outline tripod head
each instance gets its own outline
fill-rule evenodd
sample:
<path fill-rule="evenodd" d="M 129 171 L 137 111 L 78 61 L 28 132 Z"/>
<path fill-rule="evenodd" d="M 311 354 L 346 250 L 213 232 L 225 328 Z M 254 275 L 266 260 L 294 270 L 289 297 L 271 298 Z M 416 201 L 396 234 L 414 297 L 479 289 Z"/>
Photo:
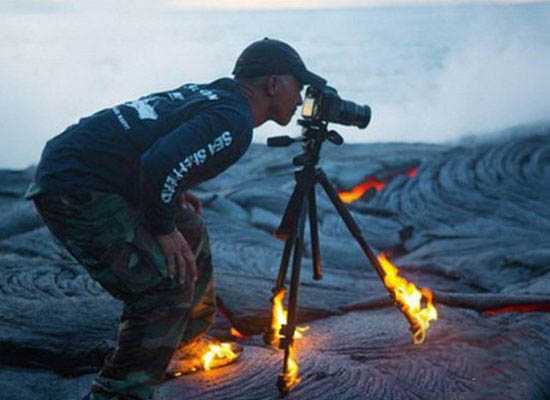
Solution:
<path fill-rule="evenodd" d="M 297 166 L 304 166 L 308 161 L 314 165 L 318 164 L 320 150 L 323 143 L 327 140 L 336 145 L 340 145 L 344 143 L 343 137 L 336 130 L 328 130 L 328 122 L 322 121 L 316 121 L 308 119 L 300 119 L 296 122 L 302 127 L 302 134 L 298 137 L 291 137 L 287 135 L 268 138 L 266 143 L 270 147 L 288 147 L 293 144 L 297 143 L 301 143 L 305 152 L 293 158 L 293 164 Z"/>

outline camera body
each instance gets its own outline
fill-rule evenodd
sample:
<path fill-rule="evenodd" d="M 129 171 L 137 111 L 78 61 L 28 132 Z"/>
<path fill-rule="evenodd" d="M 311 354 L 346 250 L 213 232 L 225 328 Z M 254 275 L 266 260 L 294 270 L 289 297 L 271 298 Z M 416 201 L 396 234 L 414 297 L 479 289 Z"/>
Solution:
<path fill-rule="evenodd" d="M 329 86 L 325 86 L 320 88 L 309 86 L 306 91 L 305 97 L 302 110 L 302 117 L 307 120 L 314 122 L 332 122 L 344 125 L 355 126 L 361 129 L 366 128 L 371 119 L 371 108 L 367 105 L 359 105 L 351 101 L 341 99 L 336 89 Z"/>

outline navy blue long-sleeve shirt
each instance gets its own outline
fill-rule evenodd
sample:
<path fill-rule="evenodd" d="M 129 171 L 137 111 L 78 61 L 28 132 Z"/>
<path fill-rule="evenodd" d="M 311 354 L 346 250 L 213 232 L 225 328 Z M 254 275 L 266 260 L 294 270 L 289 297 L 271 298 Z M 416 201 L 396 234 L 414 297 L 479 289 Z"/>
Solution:
<path fill-rule="evenodd" d="M 58 193 L 91 190 L 119 194 L 141 209 L 153 234 L 165 234 L 174 230 L 173 205 L 179 193 L 219 174 L 238 160 L 246 151 L 252 140 L 253 119 L 248 102 L 233 79 L 224 78 L 205 85 L 188 84 L 171 91 L 157 93 L 98 112 L 81 120 L 47 143 L 37 169 L 34 186 L 29 191 L 30 197 L 40 193 Z"/>

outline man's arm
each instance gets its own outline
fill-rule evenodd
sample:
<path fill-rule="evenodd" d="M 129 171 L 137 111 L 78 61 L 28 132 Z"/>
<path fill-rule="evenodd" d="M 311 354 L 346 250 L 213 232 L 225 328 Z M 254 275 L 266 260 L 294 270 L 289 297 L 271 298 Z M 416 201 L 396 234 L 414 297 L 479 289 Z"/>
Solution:
<path fill-rule="evenodd" d="M 196 267 L 190 246 L 175 226 L 173 207 L 181 206 L 181 200 L 189 203 L 196 209 L 200 207 L 200 202 L 193 196 L 184 192 L 188 188 L 217 175 L 234 163 L 244 154 L 251 141 L 251 124 L 248 118 L 237 109 L 227 106 L 218 106 L 199 114 L 156 142 L 141 158 L 140 185 L 140 204 L 150 230 L 157 238 L 164 254 L 170 275 L 184 282 L 187 278 L 196 279 Z"/>
<path fill-rule="evenodd" d="M 199 114 L 159 140 L 144 153 L 141 159 L 140 184 L 140 206 L 144 212 L 151 231 L 155 234 L 168 234 L 175 228 L 172 208 L 180 193 L 198 184 L 219 174 L 239 159 L 249 146 L 251 139 L 251 125 L 247 118 L 240 110 L 227 106 L 217 106 Z"/>

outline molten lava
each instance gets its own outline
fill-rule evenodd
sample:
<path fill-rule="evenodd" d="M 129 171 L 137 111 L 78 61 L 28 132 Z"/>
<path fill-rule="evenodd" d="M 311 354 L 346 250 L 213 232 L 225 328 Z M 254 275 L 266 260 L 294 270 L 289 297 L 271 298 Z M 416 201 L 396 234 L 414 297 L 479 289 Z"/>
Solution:
<path fill-rule="evenodd" d="M 550 312 L 550 304 L 510 304 L 504 306 L 492 308 L 484 311 L 483 314 L 485 316 L 493 316 L 504 313 L 519 313 L 542 312 Z"/>
<path fill-rule="evenodd" d="M 411 168 L 405 172 L 405 175 L 409 177 L 416 177 L 417 175 L 418 168 L 416 167 L 412 167 L 414 168 Z"/>
<path fill-rule="evenodd" d="M 340 191 L 338 194 L 341 200 L 345 203 L 351 203 L 359 199 L 369 190 L 373 188 L 378 192 L 382 190 L 385 186 L 385 182 L 378 179 L 374 177 L 369 177 L 366 181 L 359 184 L 354 187 L 349 191 Z"/>
<path fill-rule="evenodd" d="M 391 292 L 395 300 L 399 305 L 411 324 L 411 328 L 414 344 L 421 344 L 425 339 L 426 333 L 430 325 L 430 321 L 437 320 L 437 311 L 433 305 L 432 300 L 432 293 L 429 289 L 425 288 L 418 289 L 414 284 L 399 276 L 399 270 L 389 260 L 383 252 L 378 256 L 378 260 L 384 272 L 384 284 Z"/>
<path fill-rule="evenodd" d="M 338 194 L 341 201 L 348 204 L 358 200 L 369 190 L 373 189 L 377 192 L 380 192 L 386 185 L 395 175 L 394 175 L 382 180 L 372 176 L 367 177 L 365 181 L 357 185 L 348 191 L 339 191 Z M 411 177 L 416 177 L 417 173 L 417 167 L 413 167 L 404 172 L 404 175 Z"/>
<path fill-rule="evenodd" d="M 215 366 L 216 359 L 217 360 L 223 359 L 232 360 L 239 356 L 233 352 L 230 343 L 222 343 L 218 344 L 208 344 L 208 351 L 202 355 L 201 360 L 201 364 L 204 370 L 209 370 Z"/>

